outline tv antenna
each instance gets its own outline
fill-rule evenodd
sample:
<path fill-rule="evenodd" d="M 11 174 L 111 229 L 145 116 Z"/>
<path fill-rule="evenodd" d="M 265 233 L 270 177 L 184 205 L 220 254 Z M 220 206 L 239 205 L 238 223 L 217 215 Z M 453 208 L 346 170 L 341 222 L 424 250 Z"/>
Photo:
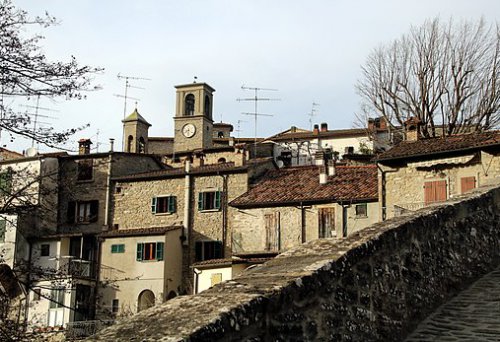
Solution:
<path fill-rule="evenodd" d="M 254 102 L 254 113 L 246 112 L 242 112 L 243 115 L 249 115 L 254 117 L 254 159 L 256 155 L 257 135 L 257 122 L 259 116 L 266 116 L 270 117 L 274 115 L 270 114 L 258 113 L 258 101 L 278 101 L 281 99 L 275 98 L 267 98 L 259 97 L 258 94 L 259 91 L 278 91 L 278 89 L 268 88 L 250 87 L 243 85 L 241 87 L 242 90 L 254 91 L 254 97 L 248 98 L 238 98 L 237 101 L 250 101 Z"/>
<path fill-rule="evenodd" d="M 33 117 L 32 142 L 31 148 L 35 147 L 34 146 L 35 142 L 36 131 L 39 125 L 46 124 L 50 123 L 46 122 L 39 121 L 39 118 L 52 119 L 58 119 L 56 117 L 45 115 L 39 113 L 40 109 L 42 111 L 59 112 L 58 110 L 42 107 L 40 105 L 40 95 L 38 93 L 35 106 L 31 105 L 19 105 L 22 107 L 28 108 L 24 114 L 29 117 Z M 34 110 L 34 112 L 28 112 L 28 110 Z M 39 145 L 37 141 L 37 149 Z"/>
<path fill-rule="evenodd" d="M 124 98 L 124 120 L 125 118 L 127 113 L 126 109 L 127 105 L 127 99 L 132 99 L 136 101 L 140 101 L 138 99 L 131 97 L 128 96 L 128 90 L 129 88 L 140 89 L 144 89 L 146 88 L 139 87 L 132 85 L 129 81 L 131 80 L 144 81 L 148 81 L 152 80 L 148 78 L 131 76 L 122 75 L 118 72 L 117 78 L 121 80 L 125 80 L 125 86 L 124 95 L 119 95 L 115 94 L 114 96 L 120 97 Z"/>
<path fill-rule="evenodd" d="M 312 102 L 311 112 L 307 114 L 309 116 L 310 130 L 312 130 L 313 126 L 313 117 L 317 115 L 318 108 L 317 110 L 316 107 L 319 106 L 321 105 L 318 103 Z"/>
<path fill-rule="evenodd" d="M 240 131 L 241 133 L 240 124 L 243 122 L 248 122 L 244 120 L 237 120 L 237 127 L 236 132 L 238 132 L 238 138 L 240 138 Z"/>

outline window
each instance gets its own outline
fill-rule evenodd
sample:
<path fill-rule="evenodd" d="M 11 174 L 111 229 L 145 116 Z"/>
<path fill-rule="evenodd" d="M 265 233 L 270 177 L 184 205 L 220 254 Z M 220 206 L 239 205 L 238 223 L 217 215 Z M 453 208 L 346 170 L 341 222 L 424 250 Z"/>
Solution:
<path fill-rule="evenodd" d="M 220 138 L 224 138 L 224 132 L 220 131 L 217 133 L 217 137 Z"/>
<path fill-rule="evenodd" d="M 0 219 L 0 243 L 1 243 L 5 242 L 6 224 L 6 220 L 4 219 Z"/>
<path fill-rule="evenodd" d="M 164 259 L 164 242 L 151 242 L 149 243 L 138 243 L 137 246 L 137 258 L 136 256 L 137 261 L 142 261 L 155 260 L 160 261 Z"/>
<path fill-rule="evenodd" d="M 127 148 L 126 152 L 132 152 L 133 140 L 133 136 L 131 135 L 129 135 L 127 139 Z"/>
<path fill-rule="evenodd" d="M 196 261 L 201 261 L 215 259 L 219 259 L 223 257 L 222 248 L 222 241 L 197 241 L 195 245 L 195 257 Z"/>
<path fill-rule="evenodd" d="M 211 113 L 210 110 L 211 108 L 210 103 L 210 99 L 208 95 L 205 96 L 204 108 L 204 112 L 205 116 L 210 117 L 211 117 Z"/>
<path fill-rule="evenodd" d="M 112 311 L 113 313 L 117 313 L 119 309 L 119 300 L 117 299 L 113 299 L 112 302 Z"/>
<path fill-rule="evenodd" d="M 219 158 L 218 161 L 219 164 L 223 164 L 226 163 L 226 159 L 222 157 L 223 158 Z"/>
<path fill-rule="evenodd" d="M 319 208 L 318 213 L 319 226 L 318 237 L 321 238 L 329 238 L 336 235 L 335 224 L 335 208 Z"/>
<path fill-rule="evenodd" d="M 63 288 L 57 288 L 51 290 L 50 304 L 50 308 L 59 308 L 64 307 L 65 292 Z"/>
<path fill-rule="evenodd" d="M 41 244 L 40 247 L 40 255 L 45 257 L 50 255 L 50 244 Z"/>
<path fill-rule="evenodd" d="M 213 286 L 222 282 L 222 273 L 215 273 L 211 274 L 211 286 Z"/>
<path fill-rule="evenodd" d="M 87 201 L 69 202 L 68 206 L 67 221 L 69 223 L 87 223 L 96 222 L 98 218 L 98 207 L 99 203 L 96 199 L 92 201 Z"/>
<path fill-rule="evenodd" d="M 216 210 L 220 209 L 221 203 L 221 192 L 219 191 L 209 191 L 205 192 L 201 192 L 199 193 L 198 202 L 198 209 L 199 211 L 208 210 Z"/>
<path fill-rule="evenodd" d="M 167 213 L 172 213 L 176 212 L 176 197 L 174 196 L 162 196 L 160 197 L 153 197 L 151 206 L 153 215 L 154 214 Z"/>
<path fill-rule="evenodd" d="M 355 207 L 355 214 L 357 218 L 363 217 L 367 217 L 367 204 L 365 203 L 361 204 L 357 204 Z"/>
<path fill-rule="evenodd" d="M 82 160 L 78 161 L 77 180 L 82 181 L 88 180 L 92 180 L 93 178 L 93 160 L 91 159 L 89 160 Z"/>
<path fill-rule="evenodd" d="M 476 181 L 474 176 L 470 176 L 472 177 L 465 177 L 461 178 L 461 193 L 465 193 L 475 188 L 476 186 Z"/>
<path fill-rule="evenodd" d="M 139 140 L 138 153 L 146 153 L 146 146 L 145 139 L 142 137 L 141 136 Z"/>
<path fill-rule="evenodd" d="M 193 94 L 188 94 L 185 99 L 185 116 L 190 116 L 194 115 L 195 103 L 195 98 Z"/>
<path fill-rule="evenodd" d="M 13 173 L 11 168 L 9 168 L 5 171 L 0 173 L 0 190 L 1 194 L 5 195 L 10 194 L 12 186 L 12 173 Z"/>
<path fill-rule="evenodd" d="M 424 201 L 426 205 L 431 203 L 445 201 L 447 198 L 447 194 L 446 187 L 447 185 L 445 180 L 438 181 L 433 181 L 425 182 L 424 187 Z"/>
<path fill-rule="evenodd" d="M 114 244 L 112 245 L 111 246 L 111 253 L 124 253 L 125 251 L 125 245 L 123 244 Z"/>
<path fill-rule="evenodd" d="M 36 288 L 34 289 L 33 290 L 33 301 L 37 301 L 41 299 L 41 290 L 40 288 Z"/>

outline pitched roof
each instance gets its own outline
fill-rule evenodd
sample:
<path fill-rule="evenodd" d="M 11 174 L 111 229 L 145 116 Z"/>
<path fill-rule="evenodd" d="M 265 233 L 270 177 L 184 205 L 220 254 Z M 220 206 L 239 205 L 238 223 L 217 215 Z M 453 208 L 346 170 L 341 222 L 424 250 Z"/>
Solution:
<path fill-rule="evenodd" d="M 124 122 L 139 121 L 148 125 L 150 126 L 152 125 L 148 123 L 145 118 L 140 115 L 137 110 L 137 107 L 131 114 L 121 121 Z"/>
<path fill-rule="evenodd" d="M 366 128 L 353 128 L 351 129 L 338 129 L 334 130 L 320 131 L 316 133 L 312 131 L 302 130 L 293 132 L 289 130 L 282 132 L 270 137 L 265 139 L 264 142 L 271 140 L 274 141 L 280 141 L 299 140 L 312 139 L 323 138 L 350 137 L 367 136 L 368 132 Z"/>
<path fill-rule="evenodd" d="M 184 166 L 178 168 L 174 168 L 163 170 L 159 170 L 140 173 L 124 176 L 116 177 L 112 180 L 119 181 L 127 181 L 157 179 L 167 178 L 182 177 L 186 174 Z M 247 170 L 249 166 L 235 166 L 234 162 L 226 162 L 228 163 L 223 163 L 206 165 L 197 167 L 193 167 L 190 172 L 191 175 L 198 175 L 218 173 L 218 172 L 225 173 L 230 173 L 243 172 Z"/>
<path fill-rule="evenodd" d="M 329 176 L 326 184 L 319 184 L 319 168 L 315 166 L 307 166 L 287 168 L 270 171 L 262 181 L 248 191 L 231 202 L 230 205 L 236 207 L 259 207 L 283 205 L 292 205 L 300 203 L 325 203 L 345 201 L 357 201 L 374 200 L 378 199 L 377 170 L 375 165 L 367 166 L 336 166 L 336 176 Z"/>
<path fill-rule="evenodd" d="M 432 138 L 427 138 L 414 141 L 403 141 L 389 150 L 379 155 L 377 160 L 380 161 L 407 158 L 422 157 L 461 151 L 473 150 L 489 146 L 500 146 L 500 131 L 487 131 L 480 133 L 474 133 L 455 135 L 446 137 Z"/>
<path fill-rule="evenodd" d="M 142 228 L 132 228 L 112 230 L 101 233 L 99 236 L 104 238 L 121 237 L 143 236 L 152 235 L 162 235 L 169 231 L 180 229 L 183 227 L 181 226 L 170 226 L 166 227 L 162 227 Z"/>

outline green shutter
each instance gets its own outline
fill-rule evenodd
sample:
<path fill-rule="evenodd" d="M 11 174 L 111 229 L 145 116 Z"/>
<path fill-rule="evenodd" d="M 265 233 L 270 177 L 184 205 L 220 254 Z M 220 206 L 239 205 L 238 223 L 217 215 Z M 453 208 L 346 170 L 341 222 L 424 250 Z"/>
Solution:
<path fill-rule="evenodd" d="M 168 212 L 170 213 L 174 213 L 176 210 L 176 197 L 174 196 L 170 196 L 168 200 Z"/>
<path fill-rule="evenodd" d="M 164 243 L 162 242 L 157 242 L 156 247 L 156 258 L 159 262 L 160 261 L 164 259 Z"/>
<path fill-rule="evenodd" d="M 203 202 L 204 195 L 203 192 L 200 192 L 198 198 L 198 210 L 201 211 L 204 209 Z"/>
<path fill-rule="evenodd" d="M 143 254 L 144 244 L 142 243 L 138 243 L 137 246 L 137 255 L 136 260 L 138 261 L 142 261 L 143 259 Z"/>
<path fill-rule="evenodd" d="M 6 220 L 4 219 L 0 219 L 0 242 L 5 242 L 6 224 Z"/>
<path fill-rule="evenodd" d="M 117 253 L 117 245 L 111 245 L 111 253 Z"/>
<path fill-rule="evenodd" d="M 118 244 L 118 253 L 124 253 L 125 251 L 125 246 L 124 244 L 120 244 L 119 246 Z"/>
<path fill-rule="evenodd" d="M 155 197 L 152 198 L 151 209 L 152 213 L 155 214 L 157 209 L 156 210 L 157 206 L 157 198 Z"/>
<path fill-rule="evenodd" d="M 216 209 L 220 209 L 221 205 L 221 193 L 220 191 L 216 191 L 215 194 L 215 199 L 214 208 Z"/>

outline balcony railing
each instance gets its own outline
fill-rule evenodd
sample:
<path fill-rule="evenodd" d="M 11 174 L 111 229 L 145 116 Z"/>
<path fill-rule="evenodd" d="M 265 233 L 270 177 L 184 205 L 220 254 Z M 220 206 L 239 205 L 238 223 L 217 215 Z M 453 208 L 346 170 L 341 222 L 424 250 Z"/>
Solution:
<path fill-rule="evenodd" d="M 81 259 L 71 258 L 72 257 L 60 260 L 59 267 L 60 272 L 67 275 L 80 278 L 95 278 L 95 262 Z"/>
<path fill-rule="evenodd" d="M 65 335 L 67 340 L 71 340 L 80 339 L 94 335 L 102 329 L 111 325 L 115 322 L 111 320 L 90 320 L 88 321 L 84 321 L 68 322 L 66 325 Z"/>

